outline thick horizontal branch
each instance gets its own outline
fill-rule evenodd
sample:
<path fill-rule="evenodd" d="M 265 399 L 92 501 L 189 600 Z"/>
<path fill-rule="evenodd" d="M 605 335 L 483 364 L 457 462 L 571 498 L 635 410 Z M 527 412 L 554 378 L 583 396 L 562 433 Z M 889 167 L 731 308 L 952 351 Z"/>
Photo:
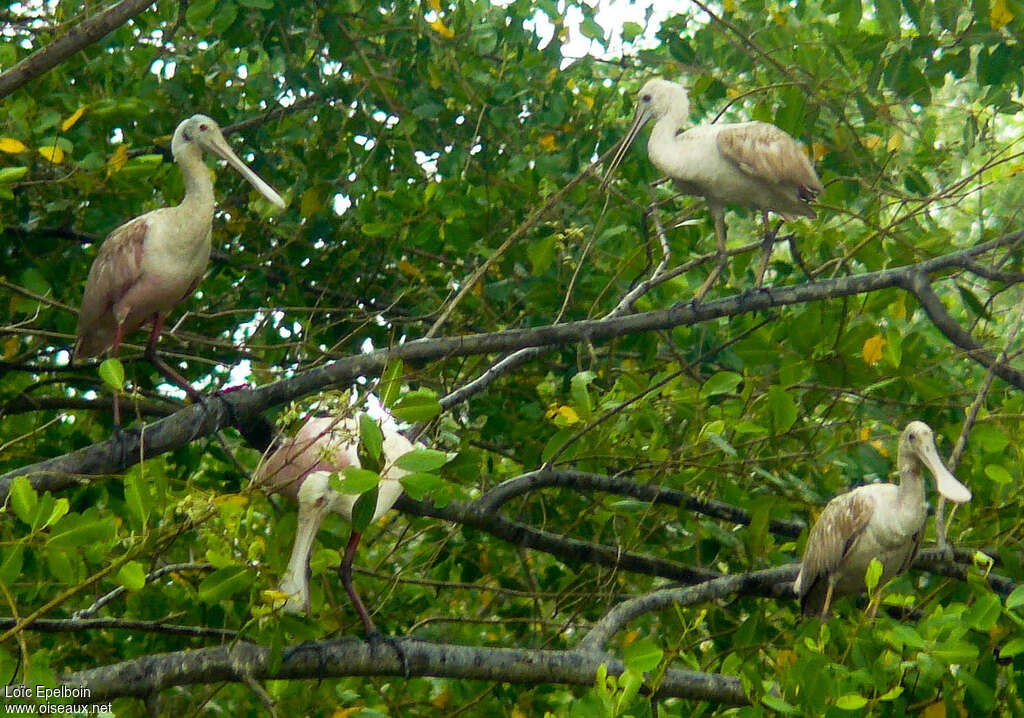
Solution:
<path fill-rule="evenodd" d="M 38 491 L 63 489 L 86 476 L 118 473 L 146 458 L 157 456 L 230 425 L 233 414 L 243 426 L 257 423 L 263 411 L 334 386 L 347 386 L 358 377 L 379 375 L 390 359 L 419 362 L 474 355 L 502 353 L 529 347 L 551 346 L 594 341 L 661 330 L 780 307 L 866 293 L 891 288 L 910 289 L 915 277 L 963 266 L 977 256 L 1021 239 L 1023 231 L 911 266 L 775 289 L 754 289 L 735 296 L 699 304 L 682 303 L 666 309 L 625 316 L 458 337 L 416 340 L 396 347 L 343 358 L 259 388 L 242 390 L 218 397 L 219 401 L 189 407 L 144 428 L 144 442 L 138 433 L 129 434 L 123 446 L 113 441 L 102 442 L 66 455 L 17 469 L 0 477 L 0 501 L 5 500 L 12 480 L 17 476 L 28 476 Z M 268 444 L 272 437 L 266 432 L 260 432 Z"/>
<path fill-rule="evenodd" d="M 720 576 L 717 572 L 685 566 L 675 562 L 650 557 L 623 550 L 618 547 L 591 543 L 534 528 L 505 518 L 483 509 L 474 502 L 467 503 L 452 501 L 442 508 L 436 507 L 428 499 L 420 503 L 403 494 L 394 506 L 404 513 L 446 520 L 480 530 L 514 545 L 541 551 L 570 562 L 594 564 L 625 571 L 660 577 L 687 584 L 703 582 Z"/>
<path fill-rule="evenodd" d="M 223 646 L 155 655 L 64 675 L 60 680 L 66 686 L 89 689 L 89 702 L 102 703 L 121 697 L 145 697 L 174 686 L 270 680 L 310 680 L 348 676 L 403 676 L 403 667 L 393 647 L 382 641 L 368 643 L 353 637 L 336 640 L 304 643 L 285 651 L 279 669 L 270 671 L 271 651 L 268 647 L 237 643 Z M 410 676 L 466 679 L 525 684 L 593 685 L 600 665 L 607 664 L 609 674 L 618 675 L 624 670 L 622 662 L 594 652 L 510 649 L 446 645 L 406 638 L 394 641 L 406 656 Z M 690 698 L 730 705 L 748 704 L 738 677 L 674 669 L 666 672 L 655 696 Z"/>
<path fill-rule="evenodd" d="M 589 473 L 568 469 L 552 469 L 532 472 L 507 480 L 488 492 L 474 503 L 484 512 L 493 512 L 513 498 L 527 494 L 542 488 L 557 487 L 604 492 L 629 496 L 645 501 L 686 508 L 691 511 L 741 525 L 749 525 L 751 519 L 748 512 L 732 505 L 649 483 L 640 483 L 623 478 Z M 771 520 L 768 529 L 776 534 L 790 538 L 798 538 L 805 526 L 801 521 Z"/>
<path fill-rule="evenodd" d="M 96 15 L 79 23 L 66 34 L 28 56 L 12 68 L 0 76 L 0 98 L 5 97 L 32 80 L 46 73 L 74 54 L 108 34 L 153 4 L 153 0 L 123 0 L 123 1 Z"/>

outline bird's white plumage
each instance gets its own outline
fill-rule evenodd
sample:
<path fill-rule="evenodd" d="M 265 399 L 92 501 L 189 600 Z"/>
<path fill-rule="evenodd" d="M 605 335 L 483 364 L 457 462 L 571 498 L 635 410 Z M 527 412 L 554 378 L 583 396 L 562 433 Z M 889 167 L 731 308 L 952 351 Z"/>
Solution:
<path fill-rule="evenodd" d="M 283 609 L 293 612 L 307 612 L 309 608 L 308 566 L 314 538 L 326 513 L 335 513 L 350 522 L 357 495 L 339 493 L 328 485 L 330 475 L 347 467 L 358 467 L 359 418 L 313 417 L 304 423 L 295 436 L 281 442 L 257 469 L 254 479 L 261 487 L 287 495 L 298 502 L 298 517 L 295 540 L 288 566 L 279 586 L 280 591 L 290 596 Z M 377 520 L 392 507 L 402 493 L 401 478 L 409 472 L 394 466 L 395 459 L 415 449 L 413 445 L 392 426 L 385 426 L 383 450 L 385 464 L 381 477 L 373 520 Z"/>
<path fill-rule="evenodd" d="M 882 583 L 907 569 L 917 552 L 924 530 L 927 513 L 925 499 L 923 469 L 928 467 L 940 493 L 952 502 L 963 503 L 971 499 L 970 491 L 953 476 L 939 458 L 932 430 L 924 422 L 912 421 L 901 434 L 898 460 L 900 484 L 873 484 L 859 487 L 833 498 L 825 508 L 810 532 L 794 590 L 800 598 L 804 612 L 827 614 L 833 597 L 858 593 L 865 590 L 865 573 L 873 557 L 883 565 Z"/>

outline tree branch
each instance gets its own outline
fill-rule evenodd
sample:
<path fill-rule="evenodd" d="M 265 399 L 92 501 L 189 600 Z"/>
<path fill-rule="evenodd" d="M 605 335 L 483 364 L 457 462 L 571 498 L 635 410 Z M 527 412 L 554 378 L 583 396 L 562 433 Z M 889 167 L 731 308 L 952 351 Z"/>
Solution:
<path fill-rule="evenodd" d="M 116 5 L 80 23 L 66 34 L 28 56 L 9 70 L 0 75 L 0 98 L 5 97 L 32 80 L 44 74 L 87 46 L 97 41 L 152 5 L 154 0 L 124 0 Z"/>
<path fill-rule="evenodd" d="M 732 505 L 649 483 L 639 483 L 616 476 L 609 476 L 583 472 L 571 469 L 552 469 L 532 472 L 505 481 L 474 502 L 480 510 L 492 514 L 511 499 L 545 488 L 554 487 L 605 492 L 629 496 L 640 500 L 680 507 L 736 524 L 749 525 L 751 519 L 748 512 Z M 804 522 L 773 520 L 769 522 L 769 531 L 790 538 L 798 538 L 804 527 Z"/>
<path fill-rule="evenodd" d="M 240 643 L 215 647 L 153 655 L 64 675 L 60 680 L 64 685 L 89 689 L 89 703 L 104 703 L 120 697 L 142 698 L 170 687 L 253 680 L 293 680 L 353 676 L 403 676 L 403 667 L 393 646 L 382 642 L 368 643 L 353 637 L 335 640 L 303 643 L 286 650 L 277 669 L 271 672 L 272 652 L 268 647 Z M 447 645 L 405 638 L 394 641 L 406 657 L 410 675 L 525 684 L 550 683 L 591 687 L 600 665 L 607 664 L 609 674 L 618 675 L 625 669 L 621 661 L 593 652 L 495 648 Z M 676 669 L 669 669 L 654 696 L 700 699 L 726 705 L 744 705 L 748 703 L 738 677 Z"/>
<path fill-rule="evenodd" d="M 925 274 L 963 267 L 972 258 L 1023 238 L 1024 232 L 1016 232 L 979 245 L 910 266 L 780 288 L 753 289 L 734 296 L 693 306 L 683 302 L 666 309 L 610 318 L 447 338 L 423 339 L 366 354 L 352 355 L 256 389 L 247 389 L 217 396 L 218 401 L 187 407 L 128 436 L 123 444 L 109 440 L 59 457 L 16 469 L 0 477 L 0 501 L 6 500 L 11 480 L 17 476 L 29 476 L 37 491 L 56 491 L 81 480 L 82 476 L 117 473 L 146 458 L 156 456 L 231 425 L 233 415 L 242 427 L 262 424 L 261 412 L 333 386 L 346 386 L 358 377 L 378 375 L 390 359 L 416 362 L 433 361 L 471 355 L 499 353 L 531 347 L 547 347 L 668 329 L 752 312 L 899 287 L 917 294 L 934 322 L 959 346 L 970 347 L 974 358 L 992 359 L 992 352 L 979 348 L 973 338 L 952 321 L 925 280 Z M 1024 374 L 1001 364 L 996 374 L 1024 390 Z M 263 450 L 272 438 L 269 432 L 258 430 L 251 441 L 255 447 Z"/>

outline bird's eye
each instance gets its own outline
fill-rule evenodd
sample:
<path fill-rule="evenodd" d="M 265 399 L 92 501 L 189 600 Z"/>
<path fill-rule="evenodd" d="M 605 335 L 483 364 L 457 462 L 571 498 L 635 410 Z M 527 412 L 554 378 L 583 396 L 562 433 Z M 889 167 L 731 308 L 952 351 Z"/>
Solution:
<path fill-rule="evenodd" d="M 199 125 L 199 127 L 201 131 L 207 131 L 208 129 L 208 125 L 204 123 Z"/>
<path fill-rule="evenodd" d="M 190 142 L 192 141 L 192 137 L 190 133 L 187 131 L 183 131 L 182 135 L 185 141 Z"/>
<path fill-rule="evenodd" d="M 644 94 L 641 99 L 645 102 L 650 102 L 652 98 L 650 94 Z"/>

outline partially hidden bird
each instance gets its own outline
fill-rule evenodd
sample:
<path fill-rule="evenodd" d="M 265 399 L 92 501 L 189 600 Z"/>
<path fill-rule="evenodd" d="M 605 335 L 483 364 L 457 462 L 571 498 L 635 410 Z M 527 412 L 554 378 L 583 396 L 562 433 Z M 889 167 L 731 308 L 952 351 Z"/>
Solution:
<path fill-rule="evenodd" d="M 700 302 L 725 267 L 727 255 L 726 244 L 725 205 L 737 205 L 760 210 L 765 227 L 761 258 L 755 279 L 755 286 L 761 285 L 778 229 L 770 231 L 767 212 L 774 211 L 786 220 L 801 216 L 813 218 L 817 215 L 809 203 L 824 189 L 813 166 L 799 143 L 777 126 L 763 122 L 704 124 L 685 130 L 679 129 L 688 122 L 689 101 L 686 89 L 681 85 L 661 79 L 650 79 L 640 90 L 633 122 L 609 164 L 602 187 L 606 188 L 614 173 L 644 125 L 654 120 L 648 144 L 648 156 L 656 168 L 672 179 L 682 193 L 705 198 L 713 220 L 717 246 L 717 264 L 696 293 L 694 301 Z"/>
<path fill-rule="evenodd" d="M 827 616 L 834 598 L 866 592 L 866 572 L 872 559 L 878 559 L 883 569 L 878 586 L 907 570 L 920 548 L 927 516 L 923 470 L 929 469 L 940 495 L 957 504 L 968 502 L 972 494 L 945 466 L 939 456 L 932 429 L 922 421 L 911 421 L 901 434 L 897 460 L 900 483 L 876 483 L 858 487 L 835 497 L 827 504 L 810 532 L 794 587 L 804 614 Z"/>
<path fill-rule="evenodd" d="M 145 355 L 163 375 L 196 399 L 198 394 L 189 382 L 157 355 L 156 346 L 167 314 L 182 300 L 193 293 L 206 269 L 211 254 L 211 232 L 215 203 L 211 174 L 203 161 L 203 152 L 211 152 L 224 159 L 274 205 L 282 209 L 286 204 L 279 194 L 253 171 L 232 151 L 216 122 L 205 115 L 196 114 L 180 123 L 174 133 L 171 146 L 173 157 L 183 173 L 185 193 L 180 205 L 153 210 L 120 225 L 107 236 L 91 266 L 79 312 L 73 359 L 99 356 L 108 350 L 117 358 L 124 337 L 148 321 L 153 321 Z M 118 396 L 114 394 L 114 424 L 120 426 Z"/>
<path fill-rule="evenodd" d="M 297 529 L 290 560 L 278 588 L 288 596 L 283 609 L 296 614 L 310 611 L 309 564 L 314 539 L 325 516 L 333 512 L 350 523 L 358 496 L 339 492 L 330 486 L 330 477 L 348 467 L 359 467 L 360 417 L 313 416 L 304 423 L 293 437 L 283 439 L 273 448 L 254 474 L 255 484 L 269 491 L 275 491 L 294 499 L 298 504 Z M 400 481 L 408 472 L 395 465 L 395 460 L 416 448 L 392 425 L 386 424 L 381 427 L 383 435 L 382 458 L 383 462 L 372 521 L 379 519 L 395 504 L 403 490 Z M 353 527 L 339 570 L 340 578 L 368 636 L 378 635 L 376 628 L 352 581 L 352 564 L 362 534 Z"/>

